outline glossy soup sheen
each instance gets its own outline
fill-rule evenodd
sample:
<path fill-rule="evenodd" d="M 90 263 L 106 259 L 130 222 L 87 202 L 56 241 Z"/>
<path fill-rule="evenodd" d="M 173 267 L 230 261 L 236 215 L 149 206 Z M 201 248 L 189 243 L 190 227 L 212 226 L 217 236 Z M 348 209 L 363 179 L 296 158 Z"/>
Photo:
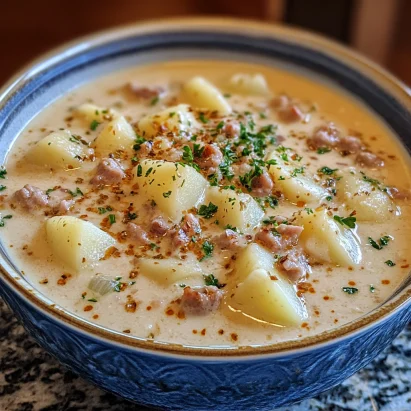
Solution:
<path fill-rule="evenodd" d="M 277 69 L 237 62 L 209 61 L 183 61 L 144 66 L 110 75 L 73 91 L 49 106 L 29 124 L 14 143 L 2 173 L 1 238 L 24 275 L 39 291 L 69 311 L 105 327 L 144 338 L 195 346 L 263 345 L 308 336 L 340 326 L 366 314 L 388 298 L 409 272 L 410 210 L 407 198 L 409 187 L 409 164 L 404 150 L 383 123 L 358 102 L 341 91 L 299 75 Z M 71 216 L 92 223 L 108 235 L 96 230 L 84 237 L 70 237 L 64 220 L 56 235 L 56 226 L 45 222 L 56 216 Z M 73 164 L 47 152 L 54 140 L 35 148 L 38 141 L 57 131 L 73 145 Z M 100 133 L 113 133 L 112 125 L 121 118 L 117 133 L 126 133 L 125 145 L 107 146 Z M 84 247 L 89 238 L 98 238 L 91 258 L 79 258 L 72 246 Z M 200 75 L 220 89 L 222 94 L 208 96 L 202 80 L 188 81 Z M 165 116 L 139 121 L 144 117 L 182 103 L 191 105 L 169 109 Z M 162 163 L 149 163 L 153 160 L 176 162 L 161 175 Z M 109 170 L 97 166 L 103 158 Z M 169 204 L 183 204 L 183 211 Z M 168 181 L 163 192 L 161 178 Z"/>

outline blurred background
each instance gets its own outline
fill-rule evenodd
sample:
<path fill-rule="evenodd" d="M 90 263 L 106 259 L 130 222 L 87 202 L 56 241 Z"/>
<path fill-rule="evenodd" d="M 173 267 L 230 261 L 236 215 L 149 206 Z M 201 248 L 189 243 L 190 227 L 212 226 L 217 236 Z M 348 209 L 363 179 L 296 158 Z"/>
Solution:
<path fill-rule="evenodd" d="M 0 84 L 4 81 L 18 68 L 37 55 L 55 46 L 79 36 L 118 25 L 149 19 L 162 17 L 200 15 L 250 18 L 273 23 L 282 22 L 309 29 L 326 35 L 351 46 L 387 68 L 411 86 L 411 0 L 254 0 L 250 1 L 232 0 L 72 0 L 68 1 L 50 0 L 0 0 L 0 33 L 2 40 L 2 57 L 0 67 Z"/>

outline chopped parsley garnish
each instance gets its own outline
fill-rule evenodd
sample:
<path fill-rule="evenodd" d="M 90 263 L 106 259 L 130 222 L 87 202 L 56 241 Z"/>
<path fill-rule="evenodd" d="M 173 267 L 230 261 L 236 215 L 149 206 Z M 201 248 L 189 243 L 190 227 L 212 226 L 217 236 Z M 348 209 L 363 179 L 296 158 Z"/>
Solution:
<path fill-rule="evenodd" d="M 120 292 L 122 287 L 123 283 L 120 281 L 122 277 L 116 277 L 113 281 L 113 291 L 118 292 Z"/>
<path fill-rule="evenodd" d="M 0 192 L 5 190 L 7 187 L 4 185 L 0 185 Z M 47 192 L 46 193 L 47 195 Z"/>
<path fill-rule="evenodd" d="M 391 237 L 389 236 L 382 236 L 378 241 L 378 242 L 374 240 L 370 237 L 368 237 L 368 241 L 372 247 L 378 250 L 380 250 L 385 246 L 386 246 L 391 239 Z"/>
<path fill-rule="evenodd" d="M 145 177 L 148 177 L 151 173 L 153 171 L 153 167 L 149 167 L 151 168 L 148 168 L 145 174 Z"/>
<path fill-rule="evenodd" d="M 319 173 L 326 175 L 330 175 L 335 174 L 333 173 L 339 169 L 332 169 L 326 166 L 325 166 L 319 169 L 318 170 Z"/>
<path fill-rule="evenodd" d="M 198 171 L 200 170 L 198 165 L 195 163 L 194 162 L 194 156 L 192 151 L 190 147 L 188 146 L 184 146 L 183 149 L 183 154 L 182 158 L 184 162 L 192 167 Z M 179 163 L 180 165 L 185 166 L 185 164 L 183 163 Z"/>
<path fill-rule="evenodd" d="M 162 194 L 164 198 L 169 198 L 172 193 L 171 189 L 170 191 L 166 192 L 165 192 Z"/>
<path fill-rule="evenodd" d="M 92 302 L 97 302 L 97 299 L 95 298 L 90 298 L 92 299 L 88 299 L 87 301 Z"/>
<path fill-rule="evenodd" d="M 180 286 L 178 287 L 185 288 L 186 286 L 186 284 L 182 283 L 178 285 Z"/>
<path fill-rule="evenodd" d="M 386 263 L 385 264 L 390 267 L 392 267 L 396 265 L 397 264 L 392 261 L 393 260 L 388 260 L 384 262 Z"/>
<path fill-rule="evenodd" d="M 109 214 L 108 218 L 111 225 L 115 223 L 116 221 L 116 216 L 113 214 Z"/>
<path fill-rule="evenodd" d="M 219 288 L 223 288 L 226 284 L 221 284 L 217 278 L 212 274 L 208 274 L 210 275 L 205 275 L 203 276 L 204 280 L 206 286 L 214 286 Z"/>
<path fill-rule="evenodd" d="M 266 119 L 267 117 L 267 116 L 264 112 L 260 112 L 259 115 L 260 119 Z"/>
<path fill-rule="evenodd" d="M 327 153 L 331 151 L 331 149 L 327 147 L 319 147 L 317 150 L 317 154 L 321 154 L 319 155 Z"/>
<path fill-rule="evenodd" d="M 12 217 L 12 215 L 4 215 L 6 216 L 1 216 L 0 219 L 0 227 L 4 227 L 5 226 L 5 222 L 4 220 L 13 218 Z"/>
<path fill-rule="evenodd" d="M 157 246 L 157 244 L 151 242 L 149 245 L 152 251 L 153 250 L 156 248 L 159 248 L 159 246 Z"/>
<path fill-rule="evenodd" d="M 0 170 L 0 177 L 1 179 L 5 179 L 7 177 L 5 177 L 7 174 L 7 170 L 3 167 L 1 167 Z"/>
<path fill-rule="evenodd" d="M 205 124 L 209 122 L 209 119 L 205 117 L 204 113 L 200 113 L 199 116 L 200 121 Z"/>
<path fill-rule="evenodd" d="M 375 287 L 371 284 L 369 288 L 370 292 L 373 293 L 375 292 Z"/>
<path fill-rule="evenodd" d="M 301 168 L 296 168 L 292 171 L 291 176 L 292 177 L 296 177 L 298 173 L 299 174 L 304 174 L 304 167 L 299 167 Z"/>
<path fill-rule="evenodd" d="M 200 144 L 194 144 L 193 147 L 193 151 L 194 157 L 198 157 L 197 158 L 201 157 L 205 148 L 205 146 L 201 146 Z"/>
<path fill-rule="evenodd" d="M 47 189 L 45 192 L 45 194 L 49 196 L 51 192 L 55 191 L 55 188 L 49 188 L 51 189 Z"/>
<path fill-rule="evenodd" d="M 224 225 L 224 229 L 228 229 L 236 232 L 238 232 L 240 231 L 236 228 L 238 227 L 235 227 L 229 224 L 228 223 L 225 227 Z"/>
<path fill-rule="evenodd" d="M 310 208 L 305 208 L 305 212 L 306 211 L 308 215 L 313 214 L 313 210 Z"/>
<path fill-rule="evenodd" d="M 217 130 L 221 130 L 224 126 L 225 123 L 222 121 L 221 121 L 217 124 L 216 129 Z"/>
<path fill-rule="evenodd" d="M 343 217 L 336 215 L 333 216 L 334 220 L 338 222 L 340 224 L 344 226 L 344 225 L 351 229 L 355 229 L 356 223 L 356 217 L 351 215 L 348 217 Z"/>
<path fill-rule="evenodd" d="M 269 196 L 265 197 L 256 197 L 255 199 L 263 210 L 264 210 L 268 207 L 272 208 L 273 209 L 277 207 L 279 202 L 278 198 L 274 196 Z"/>
<path fill-rule="evenodd" d="M 137 167 L 137 177 L 141 177 L 142 175 L 142 166 L 139 164 Z"/>
<path fill-rule="evenodd" d="M 155 96 L 150 102 L 151 107 L 152 106 L 156 105 L 159 101 L 159 96 Z"/>
<path fill-rule="evenodd" d="M 101 123 L 96 120 L 93 120 L 90 124 L 90 129 L 93 131 L 95 131 L 99 125 Z"/>
<path fill-rule="evenodd" d="M 142 144 L 144 144 L 147 140 L 145 138 L 138 135 L 136 137 L 135 144 L 133 145 L 133 149 L 136 151 L 140 150 Z"/>
<path fill-rule="evenodd" d="M 332 201 L 333 197 L 331 196 L 327 196 L 326 199 L 328 201 Z"/>
<path fill-rule="evenodd" d="M 261 222 L 265 225 L 272 225 L 270 224 L 277 226 L 278 224 L 274 216 L 271 216 L 267 219 L 265 219 Z"/>
<path fill-rule="evenodd" d="M 213 217 L 217 211 L 218 210 L 218 206 L 215 205 L 211 202 L 210 201 L 208 205 L 201 205 L 199 211 L 198 210 L 198 215 L 199 215 L 205 218 L 205 219 L 209 219 Z"/>
<path fill-rule="evenodd" d="M 80 195 L 82 196 L 84 195 L 82 191 L 81 191 L 79 187 L 77 187 L 75 191 L 68 190 L 68 191 L 72 197 L 76 197 Z"/>
<path fill-rule="evenodd" d="M 127 215 L 127 220 L 132 220 L 136 219 L 138 215 L 136 213 L 132 213 L 128 212 Z"/>
<path fill-rule="evenodd" d="M 350 294 L 354 294 L 358 292 L 358 289 L 354 287 L 342 287 L 342 290 L 346 293 L 352 295 Z"/>
<path fill-rule="evenodd" d="M 199 260 L 202 261 L 211 256 L 214 249 L 214 245 L 210 242 L 207 239 L 202 245 L 202 249 L 204 253 L 204 256 Z"/>
<path fill-rule="evenodd" d="M 109 211 L 112 211 L 112 207 L 110 206 L 106 206 L 108 207 L 98 207 L 99 214 L 103 214 Z"/>
<path fill-rule="evenodd" d="M 263 170 L 259 165 L 254 163 L 254 168 L 242 176 L 239 176 L 240 183 L 250 192 L 252 191 L 252 180 L 257 177 L 261 176 L 263 174 Z"/>

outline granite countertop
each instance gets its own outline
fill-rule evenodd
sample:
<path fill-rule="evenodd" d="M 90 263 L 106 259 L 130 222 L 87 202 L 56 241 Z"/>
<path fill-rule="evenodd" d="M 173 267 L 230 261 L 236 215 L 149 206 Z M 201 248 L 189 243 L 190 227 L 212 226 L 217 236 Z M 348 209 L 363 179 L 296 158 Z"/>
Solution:
<path fill-rule="evenodd" d="M 0 411 L 25 411 L 38 410 L 47 411 L 74 410 L 135 411 L 148 409 L 137 406 L 101 390 L 67 370 L 41 348 L 37 344 L 25 331 L 5 304 L 0 299 Z M 333 410 L 349 410 L 362 411 L 369 410 L 392 411 L 411 411 L 411 324 L 406 328 L 390 347 L 369 365 L 339 386 L 313 399 L 307 400 L 295 406 L 283 408 L 282 411 Z"/>

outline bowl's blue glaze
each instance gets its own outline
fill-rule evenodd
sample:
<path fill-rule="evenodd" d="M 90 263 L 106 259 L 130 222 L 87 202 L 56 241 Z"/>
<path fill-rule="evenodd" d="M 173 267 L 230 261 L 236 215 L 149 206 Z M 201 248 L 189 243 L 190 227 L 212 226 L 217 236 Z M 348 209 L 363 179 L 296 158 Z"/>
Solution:
<path fill-rule="evenodd" d="M 313 396 L 340 383 L 369 362 L 389 345 L 411 318 L 411 300 L 404 297 L 407 292 L 405 285 L 390 302 L 392 308 L 380 313 L 358 325 L 357 330 L 350 329 L 336 333 L 334 339 L 286 351 L 264 353 L 256 351 L 256 355 L 240 356 L 210 356 L 192 355 L 164 350 L 152 350 L 146 345 L 132 345 L 91 332 L 89 327 L 82 327 L 80 319 L 66 315 L 63 320 L 56 311 L 44 308 L 50 303 L 40 297 L 28 298 L 30 286 L 23 277 L 19 277 L 2 244 L 0 260 L 3 272 L 0 276 L 0 293 L 35 339 L 65 365 L 101 387 L 139 403 L 166 409 L 203 410 L 268 410 Z M 95 77 L 124 67 L 156 60 L 190 57 L 217 58 L 240 58 L 268 64 L 285 65 L 291 69 L 305 70 L 320 76 L 321 81 L 331 81 L 355 95 L 385 120 L 407 146 L 411 146 L 411 127 L 410 102 L 403 88 L 403 94 L 386 86 L 393 80 L 377 69 L 380 78 L 367 73 L 367 62 L 354 63 L 357 58 L 338 46 L 304 34 L 270 29 L 266 26 L 247 25 L 243 22 L 230 22 L 225 30 L 222 22 L 187 21 L 160 25 L 144 30 L 132 28 L 85 42 L 34 66 L 4 89 L 0 101 L 0 158 L 4 158 L 10 145 L 20 131 L 34 115 L 69 89 Z"/>

